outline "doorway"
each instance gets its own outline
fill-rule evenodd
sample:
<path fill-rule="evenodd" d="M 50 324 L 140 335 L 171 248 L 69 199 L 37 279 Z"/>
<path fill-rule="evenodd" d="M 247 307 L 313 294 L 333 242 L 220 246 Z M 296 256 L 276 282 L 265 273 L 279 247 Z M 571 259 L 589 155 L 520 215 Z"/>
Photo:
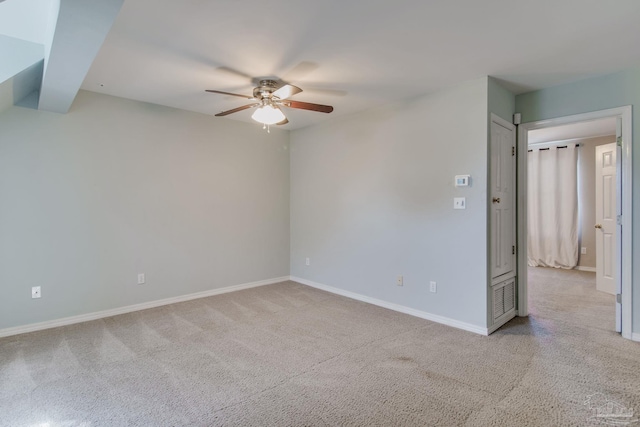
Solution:
<path fill-rule="evenodd" d="M 616 306 L 616 329 L 622 332 L 624 338 L 631 339 L 631 196 L 631 106 L 522 124 L 518 128 L 518 178 L 517 199 L 518 221 L 517 233 L 518 237 L 518 275 L 520 279 L 518 285 L 518 316 L 528 316 L 527 294 L 527 284 L 528 263 L 527 250 L 528 242 L 527 238 L 528 184 L 528 158 L 529 142 L 542 134 L 551 134 L 561 127 L 569 131 L 571 127 L 578 127 L 585 123 L 595 123 L 602 120 L 609 120 L 609 127 L 615 121 L 615 146 L 617 154 L 617 171 L 614 188 L 616 197 L 614 233 L 617 237 L 616 251 L 611 268 L 615 268 Z M 593 250 L 586 249 L 587 254 L 583 254 L 584 240 L 579 245 L 583 260 L 588 259 L 589 252 L 595 253 L 595 244 L 591 244 Z M 555 137 L 551 139 L 562 139 Z"/>

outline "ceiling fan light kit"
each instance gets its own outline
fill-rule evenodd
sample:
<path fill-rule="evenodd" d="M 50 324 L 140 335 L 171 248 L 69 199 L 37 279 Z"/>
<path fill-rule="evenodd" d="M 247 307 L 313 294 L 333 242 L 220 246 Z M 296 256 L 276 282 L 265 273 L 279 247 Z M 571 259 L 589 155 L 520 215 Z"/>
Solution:
<path fill-rule="evenodd" d="M 249 104 L 230 110 L 224 111 L 215 115 L 216 117 L 220 117 L 224 116 L 247 109 L 258 107 L 252 115 L 252 119 L 266 126 L 274 125 L 283 125 L 289 122 L 280 107 L 283 107 L 329 113 L 333 111 L 332 106 L 297 101 L 290 101 L 288 98 L 303 91 L 299 87 L 292 85 L 279 83 L 275 80 L 261 80 L 259 86 L 255 87 L 251 96 L 237 94 L 215 90 L 205 90 L 208 92 L 240 97 L 258 102 Z"/>
<path fill-rule="evenodd" d="M 257 109 L 252 115 L 252 119 L 262 124 L 269 125 L 273 125 L 281 122 L 286 119 L 284 113 L 278 108 L 270 104 L 267 104 Z"/>

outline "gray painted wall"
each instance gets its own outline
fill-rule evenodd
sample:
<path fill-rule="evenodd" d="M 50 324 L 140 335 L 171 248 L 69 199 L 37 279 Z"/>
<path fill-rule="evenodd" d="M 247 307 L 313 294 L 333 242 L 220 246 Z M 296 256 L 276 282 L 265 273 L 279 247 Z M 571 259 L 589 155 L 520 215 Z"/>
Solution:
<path fill-rule="evenodd" d="M 427 96 L 387 106 L 320 125 L 293 131 L 291 135 L 291 275 L 298 277 L 482 327 L 487 327 L 486 301 L 487 297 L 487 183 L 487 77 Z M 455 174 L 471 174 L 472 186 L 468 188 L 454 188 Z M 466 197 L 467 210 L 453 210 L 453 197 Z M 438 293 L 429 293 L 429 280 L 438 282 Z M 404 287 L 396 286 L 397 275 L 404 275 Z M 305 257 L 311 258 L 311 266 L 305 266 Z"/>
<path fill-rule="evenodd" d="M 0 113 L 14 105 L 14 90 L 13 92 L 14 85 L 13 78 L 11 78 L 1 83 L 0 84 Z"/>
<path fill-rule="evenodd" d="M 633 105 L 633 139 L 634 143 L 633 156 L 633 166 L 636 177 L 640 170 L 640 115 L 637 110 L 640 105 L 640 68 L 634 68 L 625 71 L 601 77 L 594 78 L 516 96 L 516 108 L 522 115 L 523 123 L 552 118 L 559 117 L 629 105 Z M 633 303 L 633 309 L 635 313 L 640 313 L 640 276 L 634 268 L 632 281 Z M 633 249 L 632 262 L 634 266 L 640 265 L 640 226 L 636 226 L 633 231 L 632 242 Z M 634 185 L 633 192 L 633 224 L 640 224 L 640 185 Z M 640 316 L 636 315 L 633 319 L 633 332 L 638 333 L 640 329 Z"/>
<path fill-rule="evenodd" d="M 288 132 L 274 129 L 268 134 L 259 126 L 81 91 L 69 113 L 62 115 L 12 106 L 0 116 L 0 329 L 289 275 L 289 169 Z M 42 286 L 42 299 L 31 300 L 30 287 Z M 146 274 L 146 285 L 136 285 L 137 272 Z"/>
<path fill-rule="evenodd" d="M 515 95 L 500 84 L 498 80 L 492 77 L 488 77 L 488 99 L 489 113 L 493 113 L 512 124 L 513 115 L 515 112 Z"/>

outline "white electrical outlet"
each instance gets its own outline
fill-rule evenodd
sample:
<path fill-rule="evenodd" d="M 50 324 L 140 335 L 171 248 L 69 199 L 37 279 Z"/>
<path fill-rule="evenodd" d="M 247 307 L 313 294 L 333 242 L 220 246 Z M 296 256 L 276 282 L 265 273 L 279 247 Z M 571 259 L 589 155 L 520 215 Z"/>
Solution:
<path fill-rule="evenodd" d="M 397 276 L 397 280 L 396 282 L 397 286 L 403 286 L 403 277 L 404 276 L 401 275 Z"/>
<path fill-rule="evenodd" d="M 145 274 L 143 273 L 139 273 L 137 282 L 140 286 L 140 284 L 145 284 L 146 280 L 145 279 Z"/>
<path fill-rule="evenodd" d="M 582 247 L 581 250 L 581 254 L 585 255 L 586 253 L 587 255 L 587 249 L 586 247 Z"/>
<path fill-rule="evenodd" d="M 454 198 L 454 209 L 466 209 L 466 198 L 464 197 L 458 197 Z"/>
<path fill-rule="evenodd" d="M 311 258 L 307 257 L 305 262 L 306 266 L 310 266 L 310 259 Z"/>
<path fill-rule="evenodd" d="M 437 283 L 434 281 L 430 281 L 430 292 L 435 293 L 437 292 Z"/>
<path fill-rule="evenodd" d="M 32 294 L 31 294 L 33 299 L 37 298 L 41 298 L 41 287 L 39 286 L 34 286 L 36 287 L 32 287 Z"/>

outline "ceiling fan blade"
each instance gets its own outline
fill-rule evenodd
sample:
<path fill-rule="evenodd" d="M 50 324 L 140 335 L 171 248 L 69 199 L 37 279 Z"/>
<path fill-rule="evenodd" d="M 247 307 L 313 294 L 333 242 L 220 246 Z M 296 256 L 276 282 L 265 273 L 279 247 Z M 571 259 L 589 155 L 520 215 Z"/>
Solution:
<path fill-rule="evenodd" d="M 215 115 L 216 117 L 220 117 L 228 115 L 237 112 L 254 107 L 255 107 L 262 104 L 259 103 L 254 103 L 256 104 L 250 104 L 246 105 L 230 110 L 224 111 Z"/>
<path fill-rule="evenodd" d="M 272 95 L 280 99 L 281 100 L 286 99 L 298 93 L 302 92 L 302 89 L 296 86 L 289 84 L 285 84 L 285 85 L 276 90 Z"/>
<path fill-rule="evenodd" d="M 206 92 L 215 93 L 221 94 L 234 96 L 241 97 L 247 99 L 255 99 L 251 96 L 244 95 L 232 93 L 222 91 L 214 90 L 206 90 Z"/>
<path fill-rule="evenodd" d="M 246 79 L 252 82 L 253 82 L 254 78 L 251 76 L 243 72 L 233 68 L 225 66 L 224 66 L 217 67 L 217 70 L 220 71 Z"/>
<path fill-rule="evenodd" d="M 319 65 L 316 63 L 308 61 L 302 61 L 296 65 L 284 74 L 282 78 L 283 81 L 300 81 L 306 77 L 315 70 L 319 68 Z"/>
<path fill-rule="evenodd" d="M 276 125 L 284 125 L 288 123 L 289 123 L 288 119 L 286 118 L 280 122 L 276 123 Z"/>
<path fill-rule="evenodd" d="M 342 90 L 327 89 L 319 88 L 320 87 L 313 88 L 307 87 L 305 91 L 309 94 L 310 93 L 327 96 L 336 96 L 343 97 L 347 95 L 347 92 Z"/>
<path fill-rule="evenodd" d="M 284 106 L 292 108 L 309 110 L 314 111 L 326 113 L 330 113 L 334 110 L 332 106 L 311 103 L 296 101 L 288 100 L 281 103 Z"/>

